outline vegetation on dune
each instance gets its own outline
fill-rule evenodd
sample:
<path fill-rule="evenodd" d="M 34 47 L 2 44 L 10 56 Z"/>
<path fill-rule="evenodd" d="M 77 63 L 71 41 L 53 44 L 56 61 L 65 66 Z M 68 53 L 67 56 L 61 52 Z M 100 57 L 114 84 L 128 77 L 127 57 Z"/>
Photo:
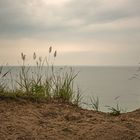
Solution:
<path fill-rule="evenodd" d="M 6 85 L 5 81 L 6 75 L 11 71 L 9 70 L 5 72 L 3 72 L 3 66 L 0 66 L 0 93 L 4 92 L 5 88 L 6 90 Z"/>
<path fill-rule="evenodd" d="M 93 110 L 98 111 L 99 111 L 99 98 L 97 97 L 96 99 L 94 96 L 90 98 L 91 104 L 90 104 Z"/>
<path fill-rule="evenodd" d="M 30 66 L 30 65 L 26 63 L 26 55 L 22 52 L 21 55 L 22 64 L 19 68 L 16 79 L 13 78 L 11 70 L 5 71 L 3 70 L 3 66 L 0 67 L 0 98 L 25 99 L 35 101 L 55 101 L 71 103 L 78 106 L 82 103 L 82 97 L 81 92 L 79 88 L 76 89 L 74 86 L 74 81 L 78 74 L 78 73 L 73 72 L 75 71 L 71 68 L 66 68 L 54 67 L 55 59 L 57 56 L 57 50 L 53 51 L 52 47 L 50 47 L 48 53 L 48 57 L 42 58 L 43 57 L 38 57 L 34 51 L 33 56 L 33 60 L 35 64 L 35 66 Z M 90 103 L 84 103 L 89 106 L 94 110 L 99 112 L 99 98 L 91 97 L 90 99 Z M 119 107 L 118 103 L 116 107 L 106 106 L 110 112 L 111 110 L 110 114 L 115 116 L 119 115 L 124 111 Z M 5 80 L 8 74 L 12 78 L 10 83 L 12 88 L 8 87 L 8 85 Z"/>
<path fill-rule="evenodd" d="M 65 102 L 72 103 L 78 105 L 79 105 L 80 99 L 80 95 L 79 90 L 74 90 L 74 80 L 77 76 L 78 73 L 75 74 L 72 68 L 54 68 L 54 65 L 55 59 L 57 55 L 57 51 L 53 52 L 52 47 L 50 47 L 48 57 L 43 58 L 41 57 L 37 57 L 36 53 L 33 53 L 33 61 L 35 62 L 36 66 L 32 67 L 32 66 L 26 64 L 26 55 L 23 53 L 21 53 L 22 64 L 18 73 L 16 79 L 12 79 L 12 77 L 11 76 L 11 81 L 13 81 L 15 85 L 13 89 L 8 90 L 4 87 L 6 87 L 6 83 L 4 82 L 3 78 L 5 78 L 9 72 L 8 70 L 6 73 L 2 73 L 3 67 L 1 67 L 0 72 L 0 96 L 3 97 L 7 97 L 14 98 L 19 97 L 28 99 L 41 100 L 46 100 L 48 101 L 53 100 L 57 100 L 61 102 Z"/>
<path fill-rule="evenodd" d="M 118 102 L 116 105 L 116 107 L 110 106 L 106 106 L 110 112 L 109 113 L 110 115 L 117 116 L 121 114 L 122 113 L 126 113 L 126 109 L 121 108 Z"/>

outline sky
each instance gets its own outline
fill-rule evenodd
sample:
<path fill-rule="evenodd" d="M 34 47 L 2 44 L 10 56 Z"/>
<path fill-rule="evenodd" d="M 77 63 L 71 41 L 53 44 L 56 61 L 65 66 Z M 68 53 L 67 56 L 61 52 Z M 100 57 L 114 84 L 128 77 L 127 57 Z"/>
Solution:
<path fill-rule="evenodd" d="M 57 57 L 55 61 L 56 65 L 137 65 L 140 61 L 140 0 L 116 0 L 118 1 L 110 0 L 0 0 L 0 64 L 19 65 L 20 63 L 20 56 L 21 52 L 25 53 L 27 58 L 27 63 L 32 63 L 31 59 L 34 52 L 36 52 L 38 56 L 42 56 L 43 57 L 48 56 L 48 50 L 51 45 L 53 47 L 53 51 L 57 50 Z"/>

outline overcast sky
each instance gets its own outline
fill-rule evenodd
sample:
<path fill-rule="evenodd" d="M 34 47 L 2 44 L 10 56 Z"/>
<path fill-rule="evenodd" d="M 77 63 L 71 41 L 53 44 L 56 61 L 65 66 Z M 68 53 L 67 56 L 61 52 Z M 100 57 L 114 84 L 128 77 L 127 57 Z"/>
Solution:
<path fill-rule="evenodd" d="M 15 65 L 19 64 L 20 57 L 20 53 L 22 52 L 26 53 L 29 60 L 34 51 L 39 55 L 44 56 L 48 55 L 48 50 L 49 46 L 51 46 L 58 51 L 58 56 L 56 62 L 57 65 L 134 65 L 140 62 L 140 0 L 116 0 L 118 1 L 110 0 L 0 0 L 0 64 L 9 63 L 9 65 Z"/>

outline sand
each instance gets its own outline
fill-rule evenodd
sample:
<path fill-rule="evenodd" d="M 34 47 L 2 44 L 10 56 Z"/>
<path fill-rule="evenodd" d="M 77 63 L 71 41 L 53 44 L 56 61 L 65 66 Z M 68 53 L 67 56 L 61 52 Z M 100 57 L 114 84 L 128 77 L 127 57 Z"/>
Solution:
<path fill-rule="evenodd" d="M 140 109 L 129 113 L 123 114 L 119 116 L 111 116 L 107 113 L 92 111 L 82 109 L 72 105 L 61 103 L 54 102 L 52 103 L 37 103 L 29 101 L 16 101 L 9 99 L 0 99 L 0 140 L 140 140 Z"/>

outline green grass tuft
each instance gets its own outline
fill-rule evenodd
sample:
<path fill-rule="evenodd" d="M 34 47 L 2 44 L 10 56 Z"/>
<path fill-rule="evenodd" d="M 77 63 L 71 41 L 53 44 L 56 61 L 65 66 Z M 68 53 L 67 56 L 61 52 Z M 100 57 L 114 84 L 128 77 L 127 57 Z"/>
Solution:
<path fill-rule="evenodd" d="M 99 98 L 97 97 L 98 98 L 92 97 L 90 99 L 91 103 L 92 104 L 90 104 L 93 110 L 98 111 L 99 111 Z"/>
<path fill-rule="evenodd" d="M 110 115 L 117 116 L 121 114 L 122 113 L 127 112 L 125 110 L 120 107 L 118 103 L 117 102 L 116 107 L 108 106 L 106 106 L 110 112 L 109 113 Z"/>

